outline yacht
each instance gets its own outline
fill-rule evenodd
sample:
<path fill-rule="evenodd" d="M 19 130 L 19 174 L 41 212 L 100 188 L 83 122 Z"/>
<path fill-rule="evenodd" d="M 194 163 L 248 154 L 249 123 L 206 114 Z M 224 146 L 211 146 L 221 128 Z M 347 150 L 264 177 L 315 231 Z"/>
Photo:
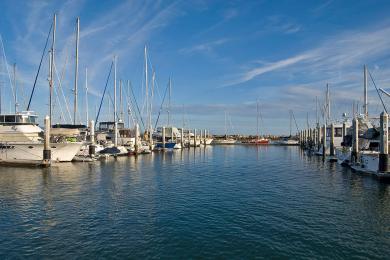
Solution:
<path fill-rule="evenodd" d="M 39 126 L 37 122 L 38 115 L 31 111 L 25 111 L 12 114 L 4 114 L 0 115 L 0 161 L 36 161 L 43 160 L 43 152 L 44 146 L 43 135 L 43 131 Z M 70 162 L 79 150 L 82 145 L 82 142 L 68 142 L 64 142 L 54 143 L 50 142 L 51 152 L 51 157 L 53 162 Z"/>

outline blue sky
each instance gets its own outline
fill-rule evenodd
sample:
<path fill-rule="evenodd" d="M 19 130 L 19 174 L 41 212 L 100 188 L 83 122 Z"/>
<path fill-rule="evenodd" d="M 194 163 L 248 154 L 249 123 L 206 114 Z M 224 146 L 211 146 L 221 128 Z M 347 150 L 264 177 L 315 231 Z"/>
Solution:
<path fill-rule="evenodd" d="M 8 64 L 18 63 L 18 84 L 25 94 L 19 93 L 21 108 L 30 93 L 53 13 L 58 12 L 56 63 L 59 79 L 63 71 L 62 86 L 71 106 L 74 71 L 74 32 L 76 17 L 80 17 L 80 100 L 84 101 L 84 69 L 88 67 L 90 114 L 94 113 L 100 98 L 113 55 L 118 55 L 118 79 L 130 80 L 141 106 L 143 102 L 143 46 L 148 45 L 150 61 L 156 72 L 156 82 L 158 86 L 155 97 L 154 108 L 159 107 L 161 100 L 158 94 L 162 95 L 171 75 L 173 84 L 172 99 L 172 119 L 180 127 L 184 115 L 186 126 L 193 128 L 206 128 L 215 133 L 224 133 L 224 114 L 226 110 L 229 120 L 229 132 L 256 133 L 256 100 L 259 100 L 263 120 L 260 128 L 262 133 L 285 134 L 289 132 L 289 109 L 293 110 L 300 127 L 305 126 L 308 112 L 310 124 L 315 122 L 315 97 L 323 102 L 326 83 L 330 85 L 332 101 L 332 118 L 339 118 L 343 111 L 350 114 L 353 101 L 362 103 L 363 89 L 363 65 L 367 64 L 378 86 L 386 89 L 389 85 L 390 67 L 390 3 L 386 1 L 196 1 L 93 1 L 89 0 L 47 1 L 0 1 L 0 32 L 3 39 Z M 47 114 L 48 86 L 47 78 L 48 64 L 46 57 L 32 107 L 42 117 Z M 11 97 L 8 78 L 2 65 L 3 109 L 9 110 Z M 370 83 L 369 92 L 370 113 L 377 114 L 382 110 L 374 88 Z M 80 118 L 85 121 L 84 102 L 80 102 Z M 108 119 L 108 105 L 104 105 L 102 119 Z M 162 123 L 167 120 L 164 112 Z M 57 122 L 60 114 L 57 108 Z"/>

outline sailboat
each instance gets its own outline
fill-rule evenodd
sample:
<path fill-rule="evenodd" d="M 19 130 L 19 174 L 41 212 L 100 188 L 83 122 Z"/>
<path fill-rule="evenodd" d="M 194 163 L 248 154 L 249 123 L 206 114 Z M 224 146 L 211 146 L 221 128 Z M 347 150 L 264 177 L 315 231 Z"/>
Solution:
<path fill-rule="evenodd" d="M 251 140 L 249 143 L 249 144 L 260 145 L 265 145 L 269 144 L 269 139 L 262 137 L 260 139 L 259 134 L 259 104 L 258 100 L 256 104 L 257 114 L 257 136 L 255 140 Z"/>
<path fill-rule="evenodd" d="M 112 145 L 108 146 L 99 153 L 103 154 L 108 154 L 116 156 L 121 155 L 126 155 L 130 152 L 122 145 L 118 145 L 118 128 L 117 107 L 117 57 L 115 56 L 113 60 L 114 68 L 114 118 L 113 122 L 108 122 L 112 125 L 113 123 L 113 136 L 114 142 Z M 124 126 L 124 122 L 119 122 L 119 125 Z M 108 126 L 109 128 L 109 123 Z"/>
<path fill-rule="evenodd" d="M 227 130 L 227 114 L 225 110 L 225 138 L 223 139 L 213 139 L 211 143 L 212 144 L 220 144 L 225 145 L 236 144 L 237 142 L 236 140 L 230 137 L 228 137 Z"/>
<path fill-rule="evenodd" d="M 280 145 L 289 146 L 299 145 L 299 141 L 298 140 L 293 138 L 292 133 L 292 118 L 294 117 L 293 112 L 294 111 L 290 110 L 290 132 L 289 136 L 281 137 L 279 141 L 276 144 Z"/>
<path fill-rule="evenodd" d="M 170 113 L 171 107 L 171 99 L 172 85 L 172 81 L 170 77 L 169 79 L 169 83 L 168 88 L 169 86 L 168 92 L 169 90 L 168 97 L 167 122 L 167 126 L 164 127 L 165 132 L 163 137 L 163 127 L 158 127 L 156 130 L 157 130 L 154 134 L 154 136 L 157 140 L 155 147 L 157 149 L 181 149 L 181 142 L 179 141 L 181 137 L 181 134 L 178 128 L 171 125 L 171 117 Z M 165 140 L 162 139 L 165 137 Z"/>

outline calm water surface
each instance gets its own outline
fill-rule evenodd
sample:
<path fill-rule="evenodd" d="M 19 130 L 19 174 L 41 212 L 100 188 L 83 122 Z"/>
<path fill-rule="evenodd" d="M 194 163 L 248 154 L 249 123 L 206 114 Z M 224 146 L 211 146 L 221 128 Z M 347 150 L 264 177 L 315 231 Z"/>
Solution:
<path fill-rule="evenodd" d="M 296 147 L 272 147 L 221 146 L 187 151 L 179 151 L 119 159 L 93 163 L 62 164 L 46 169 L 0 168 L 0 258 L 40 257 L 59 258 L 91 257 L 144 258 L 251 258 L 255 257 L 276 258 L 353 258 L 388 258 L 390 254 L 390 185 L 381 183 L 370 177 L 355 174 L 337 164 L 323 163 L 319 158 L 306 156 Z"/>

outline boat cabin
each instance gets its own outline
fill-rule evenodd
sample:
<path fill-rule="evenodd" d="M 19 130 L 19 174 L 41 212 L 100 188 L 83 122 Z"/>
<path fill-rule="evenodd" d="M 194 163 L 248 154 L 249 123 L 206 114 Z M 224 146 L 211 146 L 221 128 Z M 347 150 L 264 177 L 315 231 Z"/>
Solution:
<path fill-rule="evenodd" d="M 99 131 L 103 131 L 107 132 L 114 131 L 114 128 L 115 122 L 111 121 L 107 121 L 109 122 L 100 122 L 99 125 Z M 122 122 L 118 122 L 117 125 L 117 130 L 124 129 L 124 123 Z"/>
<path fill-rule="evenodd" d="M 37 120 L 37 115 L 32 112 L 28 111 L 24 111 L 26 112 L 21 112 L 13 114 L 1 114 L 0 117 L 0 125 L 38 125 Z"/>

